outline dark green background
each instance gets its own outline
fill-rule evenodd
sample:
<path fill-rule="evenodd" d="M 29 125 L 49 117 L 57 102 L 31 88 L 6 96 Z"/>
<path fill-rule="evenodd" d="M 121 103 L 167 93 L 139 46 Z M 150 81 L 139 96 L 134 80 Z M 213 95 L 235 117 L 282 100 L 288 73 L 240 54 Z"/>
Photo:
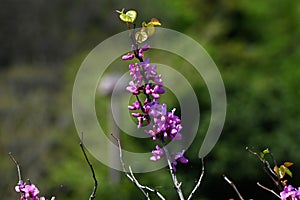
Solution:
<path fill-rule="evenodd" d="M 88 199 L 93 183 L 89 169 L 85 162 L 79 147 L 79 138 L 75 130 L 71 110 L 71 92 L 76 72 L 87 53 L 102 41 L 126 28 L 119 19 L 115 10 L 124 8 L 138 10 L 137 24 L 155 17 L 161 21 L 163 27 L 176 30 L 188 35 L 203 45 L 217 65 L 222 75 L 226 89 L 228 102 L 226 122 L 220 140 L 205 160 L 206 170 L 202 185 L 195 195 L 195 199 L 221 199 L 238 198 L 232 189 L 222 178 L 223 173 L 233 179 L 245 198 L 262 199 L 275 199 L 273 195 L 257 187 L 257 181 L 275 190 L 274 185 L 263 172 L 260 162 L 245 150 L 246 145 L 258 152 L 268 147 L 272 150 L 279 164 L 285 161 L 291 161 L 296 164 L 290 168 L 295 175 L 289 182 L 298 187 L 300 178 L 299 168 L 300 164 L 299 148 L 300 138 L 300 85 L 300 4 L 294 0 L 239 0 L 228 1 L 224 0 L 163 0 L 99 0 L 77 1 L 2 0 L 0 10 L 0 156 L 0 196 L 6 199 L 15 199 L 19 197 L 14 191 L 14 187 L 17 182 L 17 172 L 13 162 L 9 159 L 8 152 L 12 153 L 20 163 L 24 180 L 30 178 L 46 196 L 56 195 L 58 199 Z M 140 192 L 123 174 L 118 184 L 109 179 L 109 168 L 92 158 L 99 183 L 96 199 L 144 199 Z M 189 193 L 200 173 L 201 166 L 197 155 L 202 138 L 200 133 L 186 154 L 191 163 L 178 167 L 178 178 L 182 181 L 185 194 Z M 156 172 L 136 175 L 140 182 L 156 188 L 166 195 L 167 199 L 177 199 L 166 168 Z M 210 112 L 210 101 L 205 84 L 199 78 L 191 81 L 199 99 L 201 110 L 200 130 L 205 131 L 209 122 Z M 194 73 L 174 56 L 167 56 L 162 52 L 150 51 L 147 55 L 157 62 L 166 63 L 177 69 L 183 69 L 183 74 L 189 77 Z M 128 138 L 122 134 L 124 148 L 148 151 L 153 147 L 152 143 Z M 107 109 L 108 98 L 98 95 L 96 99 L 97 112 L 99 116 L 103 116 L 103 109 Z M 178 107 L 176 98 L 166 95 L 165 101 L 171 103 L 170 107 Z M 116 65 L 126 73 L 128 63 L 116 61 Z M 103 126 L 108 130 L 106 121 L 102 119 Z"/>

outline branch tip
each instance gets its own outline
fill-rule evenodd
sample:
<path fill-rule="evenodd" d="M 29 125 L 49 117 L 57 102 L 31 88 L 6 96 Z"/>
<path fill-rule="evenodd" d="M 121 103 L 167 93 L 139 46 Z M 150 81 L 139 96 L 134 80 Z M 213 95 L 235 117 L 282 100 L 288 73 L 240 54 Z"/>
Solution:
<path fill-rule="evenodd" d="M 98 181 L 97 181 L 94 169 L 90 161 L 89 160 L 87 155 L 83 146 L 83 131 L 82 133 L 82 137 L 81 137 L 79 145 L 80 145 L 82 151 L 86 161 L 88 164 L 92 173 L 92 177 L 94 181 L 94 187 L 89 199 L 90 200 L 91 200 L 95 199 L 96 195 L 96 193 L 98 185 Z"/>

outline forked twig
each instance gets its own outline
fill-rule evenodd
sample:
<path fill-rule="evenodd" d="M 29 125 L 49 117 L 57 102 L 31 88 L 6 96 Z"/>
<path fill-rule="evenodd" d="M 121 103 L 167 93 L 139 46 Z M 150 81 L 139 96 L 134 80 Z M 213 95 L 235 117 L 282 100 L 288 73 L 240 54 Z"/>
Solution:
<path fill-rule="evenodd" d="M 95 199 L 96 195 L 97 188 L 98 186 L 98 182 L 96 178 L 95 172 L 93 167 L 87 156 L 87 155 L 83 146 L 83 134 L 82 132 L 82 137 L 80 141 L 80 146 L 86 160 L 86 161 L 88 164 L 92 173 L 92 175 L 94 182 L 94 187 L 89 199 L 90 200 L 91 200 Z"/>
<path fill-rule="evenodd" d="M 150 199 L 149 195 L 147 191 L 151 192 L 157 195 L 161 200 L 165 200 L 165 199 L 162 194 L 155 189 L 151 188 L 147 186 L 141 185 L 135 177 L 132 171 L 132 170 L 131 166 L 128 167 L 129 171 L 129 173 L 126 169 L 125 162 L 124 164 L 123 158 L 121 145 L 120 141 L 117 137 L 112 134 L 110 135 L 117 141 L 119 149 L 119 155 L 121 164 L 124 172 L 126 176 L 130 181 L 134 183 L 147 199 L 147 200 L 151 200 Z"/>
<path fill-rule="evenodd" d="M 268 161 L 262 158 L 258 153 L 253 151 L 248 147 L 246 147 L 246 150 L 257 157 L 258 157 L 258 158 L 265 166 L 268 170 L 269 172 L 267 173 L 270 173 L 275 176 L 277 176 L 272 169 Z M 274 159 L 272 154 L 270 154 L 273 160 L 273 162 L 277 163 L 276 162 L 275 159 Z"/>
<path fill-rule="evenodd" d="M 130 174 L 133 180 L 137 186 L 138 187 L 143 188 L 141 189 L 145 189 L 156 194 L 160 199 L 164 200 L 166 199 L 162 196 L 163 195 L 159 193 L 156 189 L 150 188 L 151 187 L 141 185 L 137 180 L 134 175 L 132 171 L 131 166 L 127 167 L 129 168 Z"/>
<path fill-rule="evenodd" d="M 204 163 L 204 159 L 202 158 L 201 157 L 202 167 L 201 173 L 196 185 L 195 186 L 189 196 L 187 200 L 190 200 L 191 199 L 193 195 L 200 186 L 202 180 L 204 175 L 205 169 Z"/>
<path fill-rule="evenodd" d="M 263 189 L 269 192 L 270 192 L 280 199 L 282 198 L 274 191 L 262 185 L 258 182 L 257 181 L 257 185 Z"/>
<path fill-rule="evenodd" d="M 229 184 L 230 184 L 235 191 L 236 193 L 240 199 L 240 200 L 244 200 L 244 199 L 238 190 L 234 183 L 225 175 L 223 175 L 224 180 Z"/>
<path fill-rule="evenodd" d="M 277 176 L 273 170 L 272 169 L 268 161 L 262 158 L 258 153 L 251 150 L 247 147 L 246 146 L 246 150 L 257 157 L 263 164 L 264 166 L 263 168 L 266 173 L 271 179 L 278 188 L 278 189 L 282 190 L 282 188 L 279 181 L 274 178 L 274 176 L 277 177 Z M 270 154 L 272 158 L 275 165 L 276 165 L 276 162 L 272 154 Z"/>

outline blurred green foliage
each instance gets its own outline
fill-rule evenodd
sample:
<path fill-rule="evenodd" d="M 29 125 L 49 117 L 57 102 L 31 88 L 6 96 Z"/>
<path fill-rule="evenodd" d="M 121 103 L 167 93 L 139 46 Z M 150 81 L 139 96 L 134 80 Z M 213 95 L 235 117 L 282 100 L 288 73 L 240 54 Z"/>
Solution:
<path fill-rule="evenodd" d="M 261 199 L 269 199 L 273 197 L 256 186 L 256 180 L 270 187 L 273 186 L 264 173 L 258 160 L 245 150 L 246 145 L 259 151 L 269 147 L 279 162 L 290 161 L 296 164 L 290 167 L 294 177 L 289 181 L 297 187 L 300 179 L 299 164 L 300 122 L 300 66 L 300 4 L 293 0 L 240 1 L 210 0 L 167 0 L 163 1 L 155 0 L 74 1 L 2 0 L 0 11 L 0 44 L 0 129 L 0 196 L 10 199 L 18 198 L 13 189 L 17 181 L 17 172 L 7 153 L 11 152 L 20 163 L 24 179 L 29 178 L 40 187 L 41 193 L 48 196 L 55 195 L 60 199 L 87 199 L 92 189 L 93 183 L 89 169 L 79 148 L 79 138 L 74 127 L 71 109 L 71 92 L 76 72 L 87 53 L 96 45 L 113 34 L 126 29 L 115 10 L 125 8 L 138 10 L 137 24 L 156 16 L 162 23 L 162 27 L 174 29 L 187 34 L 204 46 L 219 68 L 225 84 L 228 102 L 226 122 L 220 140 L 206 159 L 206 173 L 202 185 L 196 195 L 196 199 L 225 199 L 236 197 L 230 186 L 220 177 L 224 173 L 233 179 L 243 195 L 248 198 Z M 91 157 L 99 182 L 99 188 L 96 199 L 144 199 L 133 184 L 122 175 L 119 184 L 114 183 L 109 176 L 110 169 Z M 179 166 L 178 175 L 183 182 L 183 188 L 186 193 L 191 190 L 200 173 L 201 166 L 197 154 L 204 135 L 199 134 L 186 154 L 191 162 L 184 166 Z M 170 199 L 177 199 L 166 168 L 152 173 L 135 175 L 142 183 L 157 188 Z M 209 124 L 210 112 L 210 102 L 206 87 L 201 78 L 190 80 L 199 98 L 201 112 L 200 133 L 205 132 Z M 179 70 L 185 68 L 182 72 L 186 77 L 193 77 L 193 70 L 174 56 L 151 50 L 147 53 L 153 62 L 164 63 Z M 122 135 L 125 139 L 123 145 L 148 152 L 152 146 Z M 97 111 L 107 108 L 108 98 L 98 95 L 96 99 Z M 178 108 L 176 100 L 171 95 L 164 98 Z M 115 61 L 117 66 L 127 71 L 127 63 Z M 109 127 L 104 120 L 103 125 L 108 132 Z"/>

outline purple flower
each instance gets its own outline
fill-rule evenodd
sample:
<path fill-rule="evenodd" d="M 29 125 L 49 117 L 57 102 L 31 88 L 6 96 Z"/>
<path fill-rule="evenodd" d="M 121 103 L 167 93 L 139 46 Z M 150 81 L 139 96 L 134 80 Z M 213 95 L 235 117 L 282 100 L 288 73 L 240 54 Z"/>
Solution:
<path fill-rule="evenodd" d="M 299 200 L 300 198 L 300 188 L 298 188 L 298 190 L 291 185 L 287 185 L 289 186 L 285 186 L 283 190 L 280 194 L 282 200 Z"/>
<path fill-rule="evenodd" d="M 151 157 L 150 158 L 151 161 L 158 161 L 164 154 L 162 149 L 157 145 L 156 144 L 156 148 L 157 149 L 153 150 L 152 151 L 153 156 Z"/>
<path fill-rule="evenodd" d="M 151 106 L 150 108 L 149 115 L 153 116 L 154 118 L 158 118 L 158 117 L 166 115 L 167 111 L 167 105 L 165 104 L 159 104 L 156 100 Z"/>
<path fill-rule="evenodd" d="M 33 200 L 38 199 L 39 190 L 38 189 L 34 184 L 30 184 L 30 185 L 27 184 L 21 180 L 20 180 L 18 184 L 15 188 L 16 192 L 21 193 L 22 193 L 22 195 L 20 199 L 23 200 L 25 197 L 25 200 L 30 199 L 32 198 Z"/>
<path fill-rule="evenodd" d="M 24 189 L 26 185 L 26 183 L 21 180 L 19 181 L 17 186 L 15 186 L 15 191 L 18 193 L 22 192 Z"/>
<path fill-rule="evenodd" d="M 143 50 L 144 49 L 139 49 L 138 54 L 138 55 L 140 58 L 144 57 Z"/>
<path fill-rule="evenodd" d="M 182 128 L 181 123 L 181 119 L 180 121 L 179 117 L 174 114 L 175 110 L 174 108 L 171 112 L 167 112 L 167 105 L 165 104 L 160 104 L 157 102 L 151 106 L 149 113 L 148 113 L 150 117 L 153 117 L 153 123 L 152 130 L 146 130 L 146 133 L 152 136 L 153 140 L 156 140 L 159 134 L 161 139 L 163 137 L 172 140 L 174 139 L 179 140 L 183 137 L 182 136 L 180 132 Z"/>
<path fill-rule="evenodd" d="M 150 45 L 149 44 L 146 44 L 140 48 L 144 51 L 148 51 L 146 50 L 150 49 Z"/>
<path fill-rule="evenodd" d="M 129 53 L 127 54 L 123 56 L 122 55 L 122 60 L 132 60 L 134 58 L 134 54 Z"/>
<path fill-rule="evenodd" d="M 131 106 L 128 106 L 128 109 L 131 110 L 139 110 L 141 107 L 139 102 L 137 101 L 134 102 L 134 104 L 133 102 Z"/>
<path fill-rule="evenodd" d="M 175 154 L 174 159 L 182 163 L 188 163 L 188 159 L 183 156 L 183 155 L 185 152 L 185 150 L 182 150 L 182 151 Z"/>
<path fill-rule="evenodd" d="M 162 134 L 166 130 L 165 117 L 167 113 L 167 105 L 165 104 L 159 104 L 156 100 L 153 105 L 151 107 L 148 114 L 149 114 L 149 116 L 153 117 L 153 123 L 152 130 L 146 130 L 145 132 L 150 135 L 152 136 L 153 140 L 156 140 L 158 134 Z"/>
<path fill-rule="evenodd" d="M 146 121 L 148 125 L 150 123 L 149 118 L 148 119 L 147 115 L 142 115 L 138 117 L 137 118 L 139 123 L 138 124 L 138 128 L 141 128 L 142 127 L 144 122 Z"/>
<path fill-rule="evenodd" d="M 181 140 L 181 136 L 180 132 L 182 128 L 181 123 L 181 121 L 179 117 L 175 115 L 174 114 L 174 113 L 176 109 L 175 108 L 171 111 L 173 112 L 169 112 L 166 120 L 170 131 L 168 136 L 169 136 L 171 140 L 175 139 L 177 140 Z"/>
<path fill-rule="evenodd" d="M 179 162 L 185 164 L 189 162 L 187 158 L 185 158 L 183 154 L 184 154 L 185 150 L 181 150 L 183 151 L 176 153 L 174 157 L 174 161 L 172 163 L 173 169 L 175 173 L 176 171 L 176 167 L 178 163 Z"/>
<path fill-rule="evenodd" d="M 182 136 L 180 132 L 182 128 L 181 121 L 179 117 L 175 115 L 175 108 L 170 112 L 167 111 L 167 104 L 161 104 L 156 100 L 160 98 L 161 94 L 165 93 L 163 86 L 162 75 L 157 73 L 157 66 L 149 64 L 151 59 L 147 58 L 142 62 L 129 65 L 130 75 L 133 79 L 129 84 L 126 89 L 132 94 L 137 96 L 138 99 L 130 105 L 128 107 L 129 110 L 135 110 L 139 112 L 131 113 L 133 117 L 137 118 L 138 122 L 138 128 L 141 128 L 145 122 L 150 125 L 150 118 L 153 123 L 151 129 L 144 131 L 148 134 L 151 135 L 153 140 L 159 139 L 160 142 L 166 142 L 165 138 L 166 139 L 171 140 L 181 140 Z M 133 55 L 134 55 L 141 61 L 144 56 L 143 52 L 148 50 L 150 47 L 149 45 L 145 45 L 138 49 L 133 45 L 132 47 L 134 54 L 128 54 L 122 57 L 132 59 Z M 178 162 L 182 163 L 186 163 L 189 161 L 183 156 L 184 150 L 175 155 L 173 165 L 175 171 Z M 159 160 L 164 154 L 163 150 L 158 146 L 156 146 L 156 149 L 152 151 L 152 155 L 150 160 L 155 161 Z M 143 94 L 145 95 L 145 99 L 143 103 L 140 102 L 138 95 Z"/>
<path fill-rule="evenodd" d="M 143 67 L 145 75 L 144 75 L 146 80 L 149 81 L 151 80 L 158 85 L 163 86 L 163 83 L 161 74 L 158 75 L 156 71 L 156 65 L 151 65 L 149 64 L 150 60 L 149 58 L 146 58 L 144 62 L 141 62 L 141 66 Z"/>
<path fill-rule="evenodd" d="M 133 81 L 131 81 L 130 80 L 129 85 L 130 86 L 126 87 L 126 90 L 133 94 L 134 95 L 138 95 L 140 93 L 139 89 Z"/>
<path fill-rule="evenodd" d="M 145 93 L 153 96 L 153 98 L 157 99 L 161 96 L 159 95 L 162 94 L 165 92 L 164 89 L 160 88 L 162 87 L 158 85 L 153 85 L 150 83 L 151 84 L 147 84 L 145 88 Z"/>
<path fill-rule="evenodd" d="M 45 200 L 45 197 L 38 197 L 39 193 L 39 191 L 37 187 L 33 184 L 27 184 L 27 183 L 20 180 L 18 184 L 15 188 L 16 192 L 21 194 L 20 200 Z M 51 200 L 56 200 L 56 198 L 54 197 L 52 197 Z"/>
<path fill-rule="evenodd" d="M 141 73 L 141 68 L 138 63 L 134 63 L 136 64 L 130 64 L 129 67 L 130 70 L 130 74 L 133 78 L 137 86 L 137 87 L 141 87 L 143 83 L 143 75 Z"/>

